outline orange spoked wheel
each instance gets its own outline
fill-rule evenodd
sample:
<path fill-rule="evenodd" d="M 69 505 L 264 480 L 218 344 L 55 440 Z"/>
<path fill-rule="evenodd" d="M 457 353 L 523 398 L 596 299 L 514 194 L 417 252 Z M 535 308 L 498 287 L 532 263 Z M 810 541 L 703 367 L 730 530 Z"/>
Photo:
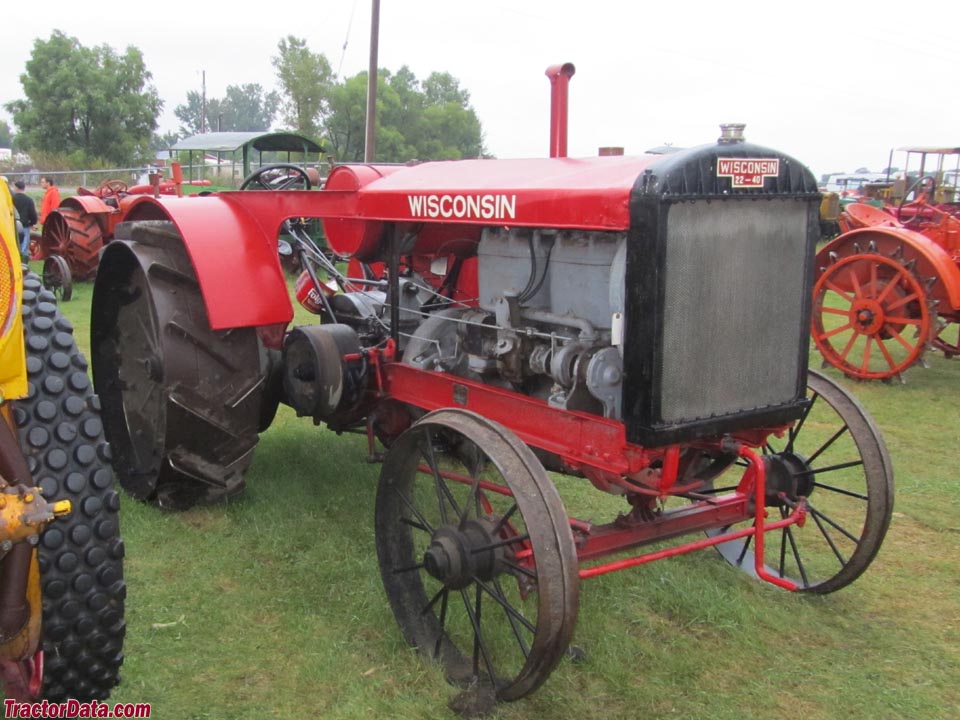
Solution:
<path fill-rule="evenodd" d="M 861 253 L 842 258 L 825 268 L 814 288 L 813 319 L 813 338 L 825 361 L 850 377 L 865 380 L 885 380 L 897 377 L 919 360 L 932 339 L 933 319 L 924 283 L 915 275 L 909 263 L 904 264 L 895 258 L 875 253 Z"/>
<path fill-rule="evenodd" d="M 68 207 L 62 207 L 51 213 L 45 224 L 40 243 L 42 257 L 58 255 L 66 259 L 74 280 L 85 280 L 94 276 L 99 262 L 99 253 L 103 246 L 103 232 L 94 215 Z"/>

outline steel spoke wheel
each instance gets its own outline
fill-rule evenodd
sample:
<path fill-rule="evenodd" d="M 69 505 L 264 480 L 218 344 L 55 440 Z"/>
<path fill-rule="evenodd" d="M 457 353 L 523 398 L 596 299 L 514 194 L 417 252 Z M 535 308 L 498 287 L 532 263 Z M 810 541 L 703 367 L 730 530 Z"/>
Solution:
<path fill-rule="evenodd" d="M 804 526 L 793 525 L 766 534 L 765 559 L 769 573 L 794 581 L 802 592 L 829 593 L 848 585 L 864 572 L 878 552 L 890 522 L 894 497 L 892 465 L 882 439 L 871 418 L 853 397 L 833 381 L 814 371 L 808 376 L 808 410 L 783 439 L 773 439 L 763 449 L 767 475 L 767 512 L 771 521 L 787 517 L 800 498 L 806 498 L 808 512 Z M 722 544 L 717 548 L 728 563 L 755 575 L 752 537 Z"/>
<path fill-rule="evenodd" d="M 960 356 L 960 322 L 953 320 L 941 319 L 942 325 L 937 335 L 933 341 L 933 346 L 943 352 L 944 356 L 949 359 Z"/>
<path fill-rule="evenodd" d="M 919 360 L 932 337 L 933 318 L 923 284 L 910 269 L 893 258 L 878 254 L 868 253 L 848 256 L 827 267 L 815 285 L 812 323 L 813 338 L 825 360 L 848 376 L 859 379 L 884 379 L 897 376 Z"/>
<path fill-rule="evenodd" d="M 52 255 L 44 260 L 42 279 L 43 286 L 52 292 L 58 300 L 69 301 L 72 297 L 72 274 L 68 263 L 62 256 Z"/>
<path fill-rule="evenodd" d="M 448 409 L 428 414 L 400 436 L 385 459 L 376 504 L 376 541 L 383 582 L 394 613 L 406 640 L 424 655 L 441 663 L 450 681 L 459 684 L 483 683 L 492 686 L 500 700 L 515 700 L 530 693 L 543 683 L 563 656 L 574 630 L 578 605 L 578 566 L 572 534 L 559 495 L 532 451 L 505 428 L 468 411 Z"/>

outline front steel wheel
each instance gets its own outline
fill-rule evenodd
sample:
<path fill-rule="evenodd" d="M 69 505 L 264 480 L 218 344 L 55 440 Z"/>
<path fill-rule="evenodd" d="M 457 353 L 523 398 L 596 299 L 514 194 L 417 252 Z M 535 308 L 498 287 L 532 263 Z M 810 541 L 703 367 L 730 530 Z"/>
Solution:
<path fill-rule="evenodd" d="M 478 683 L 494 688 L 500 700 L 514 700 L 529 694 L 545 681 L 565 653 L 575 626 L 578 604 L 578 565 L 572 533 L 559 495 L 534 454 L 507 429 L 469 411 L 446 409 L 427 414 L 397 439 L 384 461 L 376 503 L 376 541 L 383 582 L 394 613 L 406 640 L 425 656 L 441 663 L 450 681 L 462 685 Z"/>
<path fill-rule="evenodd" d="M 885 536 L 892 515 L 894 494 L 892 465 L 880 433 L 862 406 L 838 384 L 818 372 L 810 372 L 808 379 L 808 409 L 783 439 L 772 438 L 762 449 L 767 472 L 766 505 L 772 521 L 787 517 L 795 504 L 804 498 L 808 511 L 804 527 L 790 526 L 766 535 L 766 560 L 770 574 L 796 582 L 800 591 L 823 594 L 837 590 L 856 580 L 873 561 Z M 729 563 L 754 576 L 753 537 L 720 544 L 717 549 Z M 724 528 L 710 533 L 716 535 L 731 528 Z M 714 488 L 717 493 L 733 488 Z"/>

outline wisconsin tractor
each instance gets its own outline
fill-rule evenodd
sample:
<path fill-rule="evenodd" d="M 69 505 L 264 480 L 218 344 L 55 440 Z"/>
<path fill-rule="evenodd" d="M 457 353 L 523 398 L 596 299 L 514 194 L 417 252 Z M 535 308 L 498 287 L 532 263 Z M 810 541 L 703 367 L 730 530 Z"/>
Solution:
<path fill-rule="evenodd" d="M 549 159 L 338 165 L 321 191 L 248 191 L 158 202 L 146 197 L 130 210 L 103 254 L 92 304 L 93 373 L 119 478 L 132 495 L 162 507 L 181 508 L 239 493 L 259 440 L 281 402 L 336 431 L 362 431 L 382 465 L 373 522 L 384 589 L 405 640 L 441 664 L 452 682 L 489 684 L 501 700 L 521 699 L 542 684 L 565 655 L 575 630 L 581 583 L 589 578 L 710 547 L 736 569 L 787 590 L 829 594 L 863 574 L 881 546 L 893 509 L 892 469 L 879 432 L 859 404 L 836 383 L 806 368 L 820 194 L 809 170 L 788 155 L 745 142 L 741 126 L 727 126 L 718 142 L 665 156 L 566 158 L 566 93 L 574 68 L 569 63 L 547 70 L 553 89 Z M 278 255 L 278 233 L 294 238 L 307 278 L 297 294 L 318 315 L 316 323 L 289 327 L 293 313 Z M 623 500 L 619 511 L 598 522 L 565 505 L 556 484 L 578 482 Z M 304 218 L 319 218 L 337 263 L 315 249 L 300 228 Z"/>

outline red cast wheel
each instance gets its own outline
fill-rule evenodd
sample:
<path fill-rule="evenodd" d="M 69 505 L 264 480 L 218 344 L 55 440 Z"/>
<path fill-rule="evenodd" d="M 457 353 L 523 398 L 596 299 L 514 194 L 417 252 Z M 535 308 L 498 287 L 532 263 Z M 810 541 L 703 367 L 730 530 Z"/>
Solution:
<path fill-rule="evenodd" d="M 927 296 L 922 283 L 909 268 L 896 259 L 875 253 L 864 253 L 845 257 L 826 268 L 814 287 L 813 324 L 813 339 L 826 361 L 850 377 L 867 380 L 892 378 L 897 376 L 918 361 L 931 340 L 933 324 Z"/>

